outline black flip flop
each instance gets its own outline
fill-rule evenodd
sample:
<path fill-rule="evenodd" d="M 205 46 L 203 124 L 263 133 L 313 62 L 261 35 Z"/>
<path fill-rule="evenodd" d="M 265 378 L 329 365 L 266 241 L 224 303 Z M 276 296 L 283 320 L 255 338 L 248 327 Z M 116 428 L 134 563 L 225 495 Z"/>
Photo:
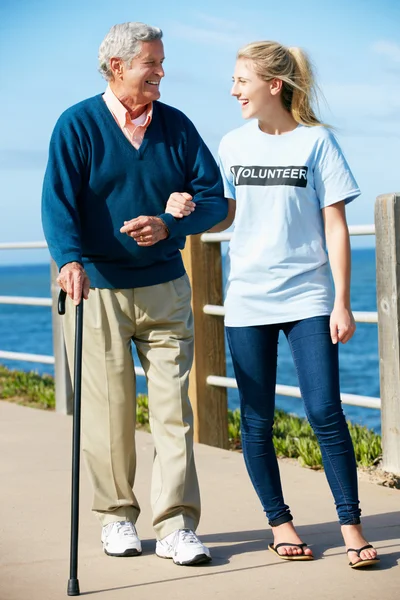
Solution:
<path fill-rule="evenodd" d="M 380 562 L 380 558 L 377 558 L 373 559 L 361 559 L 361 560 L 356 562 L 356 563 L 349 562 L 349 566 L 352 568 L 360 568 L 374 565 Z M 370 544 L 368 544 L 358 549 L 349 548 L 346 552 L 348 553 L 351 552 L 355 552 L 360 559 L 360 555 L 362 551 L 374 547 Z"/>
<path fill-rule="evenodd" d="M 285 560 L 300 561 L 305 561 L 314 560 L 314 556 L 310 555 L 304 555 L 304 548 L 308 547 L 306 543 L 297 544 L 293 543 L 280 543 L 275 546 L 273 544 L 269 544 L 268 547 L 269 550 L 274 553 L 281 559 Z M 296 555 L 282 555 L 277 552 L 278 548 L 285 546 L 291 546 L 299 548 L 302 550 L 302 554 Z"/>

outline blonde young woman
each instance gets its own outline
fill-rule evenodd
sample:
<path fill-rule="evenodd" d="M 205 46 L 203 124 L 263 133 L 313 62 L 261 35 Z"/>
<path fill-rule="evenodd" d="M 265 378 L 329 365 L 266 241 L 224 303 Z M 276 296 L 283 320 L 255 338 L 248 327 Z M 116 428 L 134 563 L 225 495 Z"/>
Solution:
<path fill-rule="evenodd" d="M 230 132 L 222 139 L 219 150 L 220 168 L 230 208 L 228 218 L 212 230 L 221 231 L 236 222 L 229 249 L 230 267 L 225 305 L 227 334 L 240 395 L 243 451 L 248 472 L 272 528 L 274 542 L 268 548 L 284 560 L 313 560 L 313 553 L 296 532 L 289 507 L 284 502 L 278 466 L 272 440 L 274 412 L 278 337 L 280 331 L 284 332 L 291 350 L 307 415 L 320 444 L 326 476 L 333 495 L 351 567 L 369 566 L 378 562 L 377 553 L 364 537 L 361 529 L 355 456 L 340 400 L 338 354 L 338 342 L 345 343 L 354 335 L 355 325 L 350 305 L 350 246 L 344 206 L 359 196 L 360 192 L 335 137 L 317 118 L 313 109 L 315 86 L 311 65 L 305 53 L 297 48 L 287 48 L 275 42 L 264 41 L 249 44 L 238 52 L 231 94 L 240 102 L 243 118 L 251 122 Z M 170 198 L 167 209 L 177 218 L 187 218 L 196 207 L 189 195 Z"/>

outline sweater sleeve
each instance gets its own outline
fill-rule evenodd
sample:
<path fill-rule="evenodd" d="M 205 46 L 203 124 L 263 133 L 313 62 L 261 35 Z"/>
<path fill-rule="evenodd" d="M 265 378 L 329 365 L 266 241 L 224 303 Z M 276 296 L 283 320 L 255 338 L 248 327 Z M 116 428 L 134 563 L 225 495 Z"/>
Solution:
<path fill-rule="evenodd" d="M 50 142 L 48 162 L 44 179 L 42 195 L 42 225 L 51 256 L 55 261 L 60 270 L 63 265 L 74 261 L 82 263 L 80 224 L 78 208 L 78 199 L 85 167 L 78 134 L 71 120 L 62 115 L 56 125 Z"/>
<path fill-rule="evenodd" d="M 226 218 L 228 211 L 228 203 L 224 196 L 223 184 L 217 164 L 208 148 L 190 120 L 186 118 L 186 132 L 187 136 L 186 147 L 186 186 L 184 190 L 178 190 L 191 194 L 196 205 L 195 211 L 188 216 L 180 219 L 175 218 L 172 214 L 164 213 L 158 216 L 165 222 L 169 230 L 170 237 L 177 237 L 200 233 L 209 229 Z"/>

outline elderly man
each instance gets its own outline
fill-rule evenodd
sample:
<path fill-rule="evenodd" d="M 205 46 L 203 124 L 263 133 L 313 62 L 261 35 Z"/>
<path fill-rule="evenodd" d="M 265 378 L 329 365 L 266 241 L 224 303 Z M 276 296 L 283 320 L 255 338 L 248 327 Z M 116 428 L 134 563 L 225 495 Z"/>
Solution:
<path fill-rule="evenodd" d="M 42 210 L 43 226 L 51 254 L 60 269 L 58 283 L 68 293 L 70 306 L 64 321 L 65 336 L 70 365 L 73 351 L 74 315 L 72 304 L 85 297 L 83 367 L 82 443 L 94 491 L 93 511 L 101 518 L 103 551 L 112 556 L 135 556 L 141 554 L 141 544 L 135 526 L 140 510 L 133 488 L 136 462 L 134 439 L 136 406 L 135 377 L 131 348 L 133 340 L 147 378 L 151 427 L 155 446 L 151 496 L 157 555 L 183 566 L 210 561 L 210 553 L 195 534 L 200 515 L 200 499 L 193 453 L 193 418 L 188 396 L 188 378 L 193 356 L 193 326 L 190 302 L 191 291 L 180 253 L 187 235 L 201 233 L 226 217 L 227 207 L 216 163 L 190 120 L 178 110 L 159 102 L 164 56 L 161 30 L 141 23 L 125 23 L 111 28 L 99 49 L 100 72 L 108 82 L 107 90 L 66 110 L 59 119 L 53 132 L 43 190 Z M 167 200 L 182 195 L 196 203 L 196 211 L 185 219 L 176 219 L 166 211 Z"/>

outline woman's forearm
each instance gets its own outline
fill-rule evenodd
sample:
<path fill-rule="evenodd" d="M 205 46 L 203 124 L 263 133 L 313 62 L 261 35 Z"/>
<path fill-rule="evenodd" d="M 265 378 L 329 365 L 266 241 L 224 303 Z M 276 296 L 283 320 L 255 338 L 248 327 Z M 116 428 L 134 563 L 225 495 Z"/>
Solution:
<path fill-rule="evenodd" d="M 324 211 L 325 231 L 326 241 L 330 265 L 335 287 L 335 306 L 341 306 L 350 307 L 350 291 L 351 269 L 351 252 L 349 234 L 345 214 L 344 203 L 339 203 L 333 207 L 329 207 Z"/>
<path fill-rule="evenodd" d="M 346 229 L 340 228 L 328 234 L 327 239 L 327 243 L 329 258 L 335 289 L 335 305 L 340 305 L 350 307 L 350 290 L 351 268 L 351 256 L 349 236 L 347 226 Z"/>

